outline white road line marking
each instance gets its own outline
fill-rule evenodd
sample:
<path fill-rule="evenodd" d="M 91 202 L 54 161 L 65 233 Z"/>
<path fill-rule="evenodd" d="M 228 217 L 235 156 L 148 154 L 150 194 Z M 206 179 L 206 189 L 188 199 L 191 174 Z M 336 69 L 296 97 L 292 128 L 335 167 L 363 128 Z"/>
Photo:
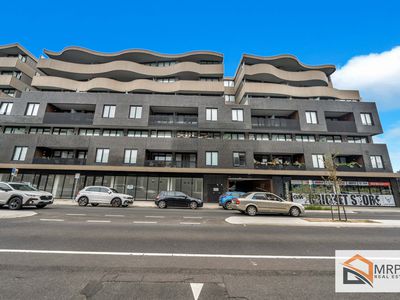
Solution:
<path fill-rule="evenodd" d="M 87 220 L 88 223 L 109 223 L 112 221 L 108 220 Z"/>
<path fill-rule="evenodd" d="M 202 223 L 188 222 L 180 222 L 181 225 L 199 225 Z"/>
<path fill-rule="evenodd" d="M 224 254 L 202 254 L 180 253 L 157 253 L 135 252 L 113 252 L 79 251 L 48 250 L 41 250 L 19 249 L 0 249 L 0 253 L 19 253 L 42 254 L 59 254 L 82 255 L 94 255 L 117 256 L 149 256 L 153 257 L 157 256 L 162 257 L 179 257 L 202 258 L 233 258 L 256 259 L 277 259 L 300 260 L 334 260 L 336 256 L 290 256 L 268 255 L 246 255 Z"/>
<path fill-rule="evenodd" d="M 68 216 L 86 216 L 86 214 L 65 214 Z"/>
<path fill-rule="evenodd" d="M 137 224 L 156 224 L 159 222 L 151 221 L 135 221 L 132 223 Z"/>
<path fill-rule="evenodd" d="M 125 215 L 118 215 L 110 214 L 106 214 L 105 217 L 125 217 Z"/>
<path fill-rule="evenodd" d="M 201 219 L 204 217 L 195 217 L 185 216 L 182 218 L 189 219 Z"/>
<path fill-rule="evenodd" d="M 165 216 L 144 216 L 147 218 L 165 218 Z"/>
<path fill-rule="evenodd" d="M 62 222 L 65 220 L 63 219 L 40 219 L 40 221 L 49 221 Z"/>
<path fill-rule="evenodd" d="M 199 296 L 204 285 L 204 283 L 190 283 L 190 286 L 193 294 L 194 300 L 198 300 Z"/>

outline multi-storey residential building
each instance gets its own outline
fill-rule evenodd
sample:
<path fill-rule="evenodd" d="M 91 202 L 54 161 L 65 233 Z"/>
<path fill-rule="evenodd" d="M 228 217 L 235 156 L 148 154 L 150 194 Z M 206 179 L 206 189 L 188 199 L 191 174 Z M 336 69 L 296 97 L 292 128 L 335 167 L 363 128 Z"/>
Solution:
<path fill-rule="evenodd" d="M 0 97 L 19 97 L 22 92 L 34 90 L 31 86 L 32 79 L 37 72 L 36 65 L 38 60 L 32 54 L 19 44 L 10 44 L 8 45 L 0 46 Z"/>
<path fill-rule="evenodd" d="M 330 75 L 336 70 L 333 65 L 311 66 L 304 65 L 293 56 L 260 57 L 244 54 L 234 78 L 224 77 L 222 54 L 206 51 L 189 52 L 181 55 L 166 55 L 144 50 L 131 50 L 110 54 L 70 46 L 60 52 L 45 51 L 47 58 L 39 59 L 37 67 L 42 74 L 33 78 L 32 85 L 37 91 L 24 92 L 19 100 L 8 110 L 7 99 L 0 99 L 3 113 L 0 117 L 1 134 L 0 175 L 8 181 L 12 167 L 19 169 L 18 175 L 14 180 L 29 182 L 62 198 L 70 198 L 83 186 L 97 184 L 112 186 L 139 199 L 152 200 L 160 190 L 179 190 L 208 201 L 215 201 L 222 192 L 234 189 L 243 191 L 268 190 L 299 202 L 304 201 L 304 189 L 310 188 L 322 203 L 327 202 L 332 187 L 322 179 L 327 176 L 323 155 L 334 154 L 338 165 L 338 174 L 343 181 L 341 187 L 341 199 L 347 204 L 370 205 L 400 205 L 396 176 L 392 169 L 386 145 L 373 143 L 372 136 L 383 133 L 375 103 L 361 101 L 358 91 L 337 90 L 332 85 Z"/>

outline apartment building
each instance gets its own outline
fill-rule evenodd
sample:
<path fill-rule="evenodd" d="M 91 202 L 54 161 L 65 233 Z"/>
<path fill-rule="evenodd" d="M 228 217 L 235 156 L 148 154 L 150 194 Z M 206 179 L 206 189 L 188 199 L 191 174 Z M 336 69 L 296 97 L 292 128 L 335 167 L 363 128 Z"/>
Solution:
<path fill-rule="evenodd" d="M 69 47 L 59 52 L 44 50 L 45 57 L 40 59 L 37 64 L 40 75 L 34 76 L 31 84 L 35 91 L 23 92 L 19 100 L 13 102 L 0 97 L 0 145 L 0 177 L 9 181 L 12 168 L 18 168 L 18 175 L 12 180 L 29 182 L 41 189 L 53 192 L 58 198 L 71 198 L 82 187 L 94 184 L 112 186 L 141 200 L 153 200 L 160 190 L 178 190 L 214 203 L 220 194 L 228 190 L 252 191 L 257 190 L 269 191 L 301 203 L 308 201 L 305 190 L 312 190 L 314 201 L 324 204 L 330 200 L 332 188 L 324 179 L 327 175 L 324 158 L 328 154 L 333 154 L 342 180 L 340 200 L 349 205 L 388 206 L 400 205 L 397 177 L 393 172 L 386 145 L 373 143 L 373 136 L 383 133 L 375 103 L 361 101 L 358 91 L 340 90 L 333 88 L 330 76 L 336 70 L 334 65 L 307 66 L 291 55 L 268 57 L 243 55 L 234 77 L 224 77 L 223 54 L 207 51 L 197 51 L 176 55 L 168 55 L 145 50 L 129 50 L 109 54 L 76 47 Z"/>
<path fill-rule="evenodd" d="M 0 97 L 19 97 L 24 92 L 34 90 L 31 85 L 32 79 L 38 72 L 36 68 L 37 58 L 19 44 L 10 44 L 8 45 L 0 46 Z"/>

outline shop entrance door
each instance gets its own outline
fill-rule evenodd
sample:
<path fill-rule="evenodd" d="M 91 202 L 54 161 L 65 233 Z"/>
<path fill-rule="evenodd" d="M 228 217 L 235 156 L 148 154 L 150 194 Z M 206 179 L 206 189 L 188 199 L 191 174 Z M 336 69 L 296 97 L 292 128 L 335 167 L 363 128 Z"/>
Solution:
<path fill-rule="evenodd" d="M 207 192 L 208 196 L 207 198 L 208 202 L 214 203 L 218 203 L 219 199 L 219 197 L 223 192 L 223 185 L 221 184 L 208 184 L 207 187 Z"/>

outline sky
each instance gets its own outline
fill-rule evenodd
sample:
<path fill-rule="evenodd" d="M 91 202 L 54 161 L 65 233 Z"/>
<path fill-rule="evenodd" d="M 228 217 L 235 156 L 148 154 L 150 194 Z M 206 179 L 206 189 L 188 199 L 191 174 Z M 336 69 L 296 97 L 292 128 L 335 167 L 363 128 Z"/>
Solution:
<path fill-rule="evenodd" d="M 373 101 L 377 103 L 385 133 L 375 138 L 376 142 L 387 142 L 394 170 L 400 170 L 400 19 L 398 15 L 400 8 L 400 1 L 344 1 L 340 0 L 332 1 L 252 1 L 220 0 L 187 1 L 119 1 L 83 1 L 24 1 L 2 1 L 1 10 L 0 45 L 17 42 L 39 57 L 45 49 L 58 51 L 67 46 L 75 45 L 106 52 L 111 52 L 134 48 L 148 49 L 165 53 L 179 53 L 194 50 L 211 50 L 224 53 L 225 76 L 233 75 L 243 53 L 255 54 L 264 56 L 291 53 L 307 64 L 335 64 L 339 70 L 333 76 L 334 84 L 342 88 L 359 89 L 364 101 Z"/>

